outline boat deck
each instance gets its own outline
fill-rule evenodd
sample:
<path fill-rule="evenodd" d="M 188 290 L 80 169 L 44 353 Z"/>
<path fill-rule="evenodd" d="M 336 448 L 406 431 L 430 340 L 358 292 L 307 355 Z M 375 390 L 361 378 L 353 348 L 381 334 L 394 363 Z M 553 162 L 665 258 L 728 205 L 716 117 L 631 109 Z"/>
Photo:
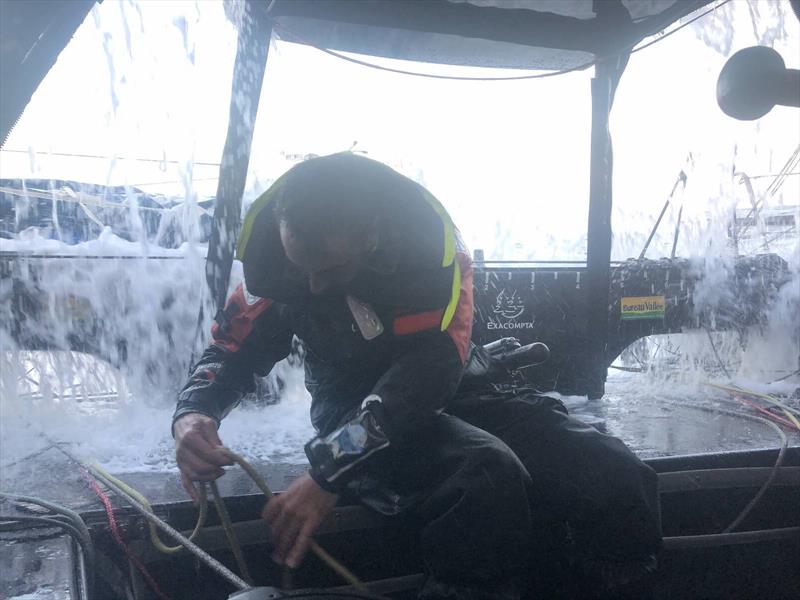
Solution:
<path fill-rule="evenodd" d="M 665 468 L 658 465 L 699 464 L 749 466 L 769 466 L 782 440 L 775 430 L 762 422 L 733 414 L 739 412 L 754 416 L 758 415 L 720 394 L 711 393 L 684 399 L 664 394 L 652 393 L 633 398 L 630 382 L 618 386 L 610 379 L 607 394 L 600 400 L 588 401 L 584 398 L 563 398 L 571 413 L 605 432 L 620 438 L 641 458 L 662 472 Z M 88 489 L 77 467 L 61 452 L 42 438 L 40 447 L 24 456 L 3 456 L 0 465 L 0 481 L 2 489 L 19 494 L 29 494 L 66 505 L 80 511 L 97 511 L 100 505 L 93 493 Z M 186 504 L 187 498 L 174 469 L 159 471 L 133 469 L 115 473 L 144 493 L 154 505 Z M 274 491 L 283 490 L 308 467 L 303 462 L 252 460 Z M 218 482 L 225 496 L 245 496 L 259 493 L 249 478 L 240 469 L 233 468 Z M 800 451 L 800 434 L 783 427 L 792 454 Z"/>
<path fill-rule="evenodd" d="M 692 491 L 695 481 L 675 476 L 675 471 L 706 469 L 773 466 L 781 440 L 778 434 L 764 423 L 732 414 L 738 406 L 717 393 L 687 400 L 655 394 L 633 398 L 628 384 L 616 387 L 612 380 L 605 397 L 597 401 L 564 397 L 572 413 L 609 433 L 620 437 L 642 458 L 662 474 L 662 500 L 665 535 L 680 535 L 697 524 L 686 522 L 686 507 L 663 493 Z M 42 438 L 41 446 L 25 456 L 2 456 L 2 490 L 46 499 L 76 509 L 95 532 L 107 530 L 106 516 L 100 503 L 83 478 L 80 467 L 55 445 Z M 74 573 L 76 556 L 69 538 L 51 530 L 47 536 L 25 540 L 31 533 L 0 532 L 0 597 L 29 598 L 32 590 L 53 589 L 56 598 L 76 598 Z M 119 476 L 150 499 L 157 514 L 180 530 L 192 529 L 197 511 L 187 498 L 174 469 L 159 471 L 117 472 Z M 263 543 L 267 533 L 258 516 L 264 499 L 244 471 L 232 467 L 219 483 L 243 546 Z M 142 560 L 162 569 L 163 558 L 147 543 L 143 520 L 115 496 L 111 500 L 118 509 L 116 516 Z M 353 535 L 388 524 L 380 518 L 358 507 L 339 507 L 321 529 L 319 534 L 349 532 Z M 724 484 L 710 491 L 715 512 L 697 510 L 696 522 L 732 519 L 754 494 L 753 489 L 726 489 Z M 256 460 L 252 464 L 265 476 L 272 490 L 281 491 L 306 470 L 306 464 Z M 209 551 L 224 550 L 226 542 L 212 518 L 198 543 Z M 800 434 L 785 429 L 789 447 L 783 465 L 800 467 Z M 767 497 L 760 512 L 767 516 L 780 512 L 780 499 Z M 0 501 L 0 516 L 16 515 L 14 507 Z M 789 478 L 775 485 L 795 487 L 798 473 L 789 473 Z M 770 469 L 760 469 L 762 479 Z M 763 527 L 781 525 L 759 523 Z"/>

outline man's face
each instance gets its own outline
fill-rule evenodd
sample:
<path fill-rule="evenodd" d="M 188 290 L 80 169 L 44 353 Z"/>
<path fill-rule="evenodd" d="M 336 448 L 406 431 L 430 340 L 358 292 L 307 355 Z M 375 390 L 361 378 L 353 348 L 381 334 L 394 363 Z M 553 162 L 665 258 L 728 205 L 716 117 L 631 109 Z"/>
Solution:
<path fill-rule="evenodd" d="M 307 277 L 311 293 L 317 295 L 332 289 L 344 289 L 348 283 L 355 278 L 363 264 L 366 253 L 365 243 L 361 240 L 355 240 L 346 235 L 329 235 L 323 240 L 319 250 L 311 250 L 296 237 L 288 226 L 282 222 L 280 226 L 280 236 L 287 259 L 292 263 Z"/>

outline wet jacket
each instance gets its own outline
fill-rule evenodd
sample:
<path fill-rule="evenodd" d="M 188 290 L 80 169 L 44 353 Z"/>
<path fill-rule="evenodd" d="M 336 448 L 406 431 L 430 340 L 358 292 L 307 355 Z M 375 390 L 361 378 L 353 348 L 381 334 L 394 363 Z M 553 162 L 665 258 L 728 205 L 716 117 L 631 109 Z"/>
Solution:
<path fill-rule="evenodd" d="M 364 202 L 379 202 L 379 241 L 364 267 L 345 290 L 311 295 L 306 278 L 286 259 L 280 239 L 278 221 L 273 209 L 275 196 L 281 193 L 281 179 L 253 204 L 244 222 L 236 254 L 244 266 L 245 283 L 236 288 L 211 328 L 213 338 L 180 394 L 174 418 L 195 411 L 220 421 L 254 386 L 254 375 L 265 376 L 275 363 L 288 355 L 295 335 L 305 350 L 306 385 L 312 397 L 311 418 L 318 435 L 306 445 L 312 476 L 324 488 L 338 492 L 358 473 L 369 469 L 370 457 L 391 445 L 413 451 L 414 429 L 447 406 L 460 381 L 469 347 L 473 317 L 471 261 L 447 212 L 426 189 L 380 164 L 369 161 L 376 170 L 368 185 L 380 185 L 380 194 L 364 189 Z"/>

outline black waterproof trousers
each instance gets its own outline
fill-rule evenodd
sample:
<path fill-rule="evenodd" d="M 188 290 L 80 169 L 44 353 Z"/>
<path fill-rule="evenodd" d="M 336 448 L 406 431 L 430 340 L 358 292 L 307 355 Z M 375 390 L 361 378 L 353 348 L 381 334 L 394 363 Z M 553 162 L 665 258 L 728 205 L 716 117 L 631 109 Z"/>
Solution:
<path fill-rule="evenodd" d="M 556 578 L 565 565 L 593 564 L 608 565 L 640 564 L 658 551 L 661 541 L 656 473 L 639 460 L 621 441 L 571 417 L 559 401 L 531 393 L 464 395 L 417 435 L 409 448 L 387 447 L 366 475 L 353 481 L 349 490 L 364 504 L 385 515 L 398 515 L 418 532 L 422 557 L 435 579 L 461 586 L 490 589 L 513 579 L 541 579 L 541 573 L 531 578 L 537 568 Z"/>

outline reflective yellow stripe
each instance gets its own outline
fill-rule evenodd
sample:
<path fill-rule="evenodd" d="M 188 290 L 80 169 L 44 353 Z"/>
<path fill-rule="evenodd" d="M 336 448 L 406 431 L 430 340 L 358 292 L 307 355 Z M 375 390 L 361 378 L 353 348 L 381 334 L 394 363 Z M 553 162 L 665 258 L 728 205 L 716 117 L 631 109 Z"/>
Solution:
<path fill-rule="evenodd" d="M 267 205 L 269 201 L 274 195 L 274 184 L 254 202 L 249 209 L 245 217 L 237 245 L 236 257 L 239 261 L 244 259 L 246 247 L 252 233 L 254 223 L 261 210 Z"/>
<path fill-rule="evenodd" d="M 461 271 L 458 262 L 453 262 L 453 268 L 454 268 L 452 289 L 450 302 L 447 306 L 443 316 L 441 327 L 441 331 L 445 331 L 449 326 L 455 313 L 460 298 L 461 280 Z"/>
<path fill-rule="evenodd" d="M 236 258 L 240 261 L 244 259 L 247 244 L 251 236 L 255 220 L 259 214 L 275 195 L 283 178 L 283 176 L 277 180 L 258 198 L 253 203 L 250 207 L 245 217 L 237 245 L 236 254 Z"/>
<path fill-rule="evenodd" d="M 443 224 L 443 233 L 444 243 L 442 265 L 443 269 L 453 264 L 453 277 L 450 300 L 444 312 L 441 325 L 441 331 L 445 331 L 449 326 L 455 314 L 460 297 L 461 279 L 461 270 L 459 264 L 455 259 L 456 255 L 456 240 L 455 227 L 449 215 L 440 202 L 429 192 L 423 188 L 423 195 L 430 204 L 441 219 Z"/>
<path fill-rule="evenodd" d="M 442 267 L 447 267 L 454 262 L 456 251 L 455 227 L 448 213 L 437 199 L 431 194 L 423 188 L 423 194 L 425 198 L 431 205 L 442 220 L 444 231 L 443 235 L 444 239 L 444 245 Z"/>

